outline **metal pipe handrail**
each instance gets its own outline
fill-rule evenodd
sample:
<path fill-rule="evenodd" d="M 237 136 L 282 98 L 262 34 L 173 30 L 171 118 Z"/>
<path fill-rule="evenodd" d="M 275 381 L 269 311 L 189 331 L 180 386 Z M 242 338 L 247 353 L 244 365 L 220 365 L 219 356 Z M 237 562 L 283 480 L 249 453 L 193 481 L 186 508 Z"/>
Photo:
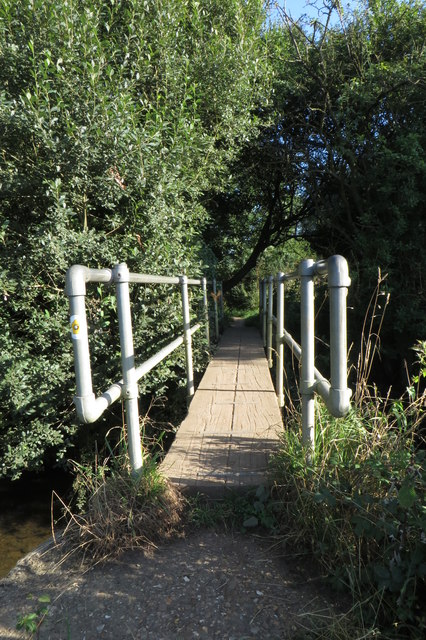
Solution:
<path fill-rule="evenodd" d="M 351 392 L 347 385 L 347 360 L 346 299 L 350 282 L 347 262 L 342 256 L 336 255 L 324 260 L 314 261 L 310 259 L 302 261 L 297 270 L 287 274 L 280 273 L 263 279 L 258 287 L 261 297 L 259 304 L 259 314 L 262 319 L 262 332 L 269 365 L 273 367 L 272 354 L 272 325 L 276 326 L 276 389 L 279 405 L 284 407 L 283 378 L 284 354 L 282 347 L 285 342 L 301 362 L 300 386 L 302 399 L 302 424 L 304 441 L 314 449 L 314 393 L 320 393 L 331 414 L 337 417 L 343 417 L 349 410 Z M 330 302 L 330 382 L 314 367 L 314 278 L 328 276 L 328 283 Z M 301 344 L 300 346 L 284 328 L 284 283 L 294 279 L 301 279 Z M 273 313 L 273 282 L 276 286 L 276 317 Z"/>
<path fill-rule="evenodd" d="M 92 423 L 99 419 L 104 412 L 109 406 L 122 397 L 123 387 L 123 378 L 119 382 L 115 383 L 106 391 L 96 398 L 93 393 L 94 403 L 90 396 L 78 397 L 74 396 L 74 402 L 78 404 L 76 407 L 77 413 L 81 420 L 86 423 Z M 135 369 L 136 377 L 137 382 L 175 350 L 184 343 L 184 336 L 182 335 L 170 342 L 140 365 Z M 190 330 L 192 335 L 201 328 L 201 324 L 196 324 Z"/>
<path fill-rule="evenodd" d="M 204 317 L 206 324 L 206 339 L 210 350 L 210 343 L 207 283 L 206 278 L 190 279 L 185 275 L 173 277 L 131 273 L 123 262 L 112 269 L 92 269 L 82 265 L 73 265 L 66 273 L 66 293 L 69 299 L 71 332 L 73 345 L 76 382 L 76 392 L 74 402 L 79 418 L 86 423 L 96 422 L 109 406 L 120 398 L 124 399 L 126 412 L 130 463 L 134 473 L 139 473 L 143 464 L 140 437 L 138 401 L 138 381 L 182 344 L 185 346 L 187 385 L 188 400 L 194 395 L 194 382 L 192 356 L 192 335 L 202 327 L 199 323 L 191 327 L 188 291 L 188 285 L 201 286 L 203 290 Z M 135 367 L 129 288 L 130 283 L 139 284 L 165 284 L 180 285 L 181 291 L 183 322 L 183 334 L 170 342 L 140 365 Z M 110 284 L 114 283 L 116 287 L 118 320 L 120 339 L 123 378 L 97 397 L 93 391 L 85 301 L 86 291 L 86 284 L 92 282 Z M 218 312 L 216 303 L 215 310 L 216 334 L 218 338 Z M 217 281 L 213 280 L 215 290 Z"/>
<path fill-rule="evenodd" d="M 181 276 L 175 277 L 165 276 L 161 276 L 146 274 L 133 273 L 129 273 L 129 282 L 139 284 L 166 284 L 179 285 Z M 191 279 L 187 278 L 187 284 L 190 285 L 201 286 L 203 279 Z"/>
<path fill-rule="evenodd" d="M 136 369 L 136 376 L 138 380 L 144 376 L 175 350 L 184 343 L 184 335 L 182 335 L 170 342 L 140 365 Z M 201 328 L 201 324 L 195 324 L 190 330 L 191 336 Z"/>

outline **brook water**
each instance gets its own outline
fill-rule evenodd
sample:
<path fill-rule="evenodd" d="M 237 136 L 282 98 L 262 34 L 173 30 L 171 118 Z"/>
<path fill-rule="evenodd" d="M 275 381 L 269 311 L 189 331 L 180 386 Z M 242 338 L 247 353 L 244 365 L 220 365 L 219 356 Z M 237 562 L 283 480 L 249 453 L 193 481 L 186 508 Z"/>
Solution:
<path fill-rule="evenodd" d="M 52 490 L 65 497 L 70 484 L 69 478 L 62 475 L 48 475 L 41 477 L 29 477 L 16 482 L 0 481 L 0 578 L 6 576 L 19 560 L 36 547 L 51 537 L 51 506 Z M 58 507 L 56 502 L 56 516 L 58 511 Z"/>

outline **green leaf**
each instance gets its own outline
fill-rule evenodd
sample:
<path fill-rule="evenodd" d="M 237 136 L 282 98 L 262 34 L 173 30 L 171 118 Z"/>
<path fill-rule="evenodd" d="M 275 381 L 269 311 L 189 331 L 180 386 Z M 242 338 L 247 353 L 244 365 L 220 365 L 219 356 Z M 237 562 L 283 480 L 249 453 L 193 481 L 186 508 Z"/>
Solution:
<path fill-rule="evenodd" d="M 351 521 L 354 526 L 354 533 L 360 537 L 364 535 L 369 536 L 374 529 L 374 527 L 371 522 L 362 516 L 356 515 L 352 517 Z"/>
<path fill-rule="evenodd" d="M 391 586 L 392 580 L 390 572 L 388 568 L 382 565 L 377 565 L 377 563 L 374 567 L 374 572 L 377 582 L 379 588 L 388 588 Z"/>
<path fill-rule="evenodd" d="M 408 509 L 412 507 L 415 502 L 417 498 L 417 495 L 413 486 L 405 482 L 401 487 L 398 493 L 398 501 L 401 507 Z"/>
<path fill-rule="evenodd" d="M 248 528 L 253 528 L 257 526 L 258 526 L 259 522 L 257 517 L 253 516 L 251 516 L 243 522 L 243 527 Z"/>
<path fill-rule="evenodd" d="M 41 603 L 50 603 L 51 601 L 50 596 L 46 594 L 39 597 L 38 600 Z"/>

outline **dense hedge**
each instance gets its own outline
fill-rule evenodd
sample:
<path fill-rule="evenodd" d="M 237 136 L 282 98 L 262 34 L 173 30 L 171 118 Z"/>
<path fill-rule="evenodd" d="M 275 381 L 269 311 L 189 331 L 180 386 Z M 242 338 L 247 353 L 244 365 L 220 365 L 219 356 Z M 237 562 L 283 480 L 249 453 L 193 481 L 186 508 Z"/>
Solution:
<path fill-rule="evenodd" d="M 0 6 L 0 193 L 1 300 L 0 377 L 0 475 L 19 476 L 22 471 L 63 460 L 78 432 L 71 400 L 74 388 L 71 345 L 68 336 L 68 312 L 63 290 L 65 270 L 74 262 L 103 268 L 125 260 L 133 271 L 172 275 L 209 273 L 214 258 L 199 237 L 207 216 L 200 196 L 226 182 L 228 162 L 238 150 L 239 138 L 250 136 L 256 126 L 251 112 L 262 97 L 259 79 L 264 71 L 259 31 L 263 18 L 261 1 L 211 0 L 201 3 L 184 0 L 87 0 L 83 1 L 3 0 Z M 113 291 L 93 287 L 88 311 L 91 331 L 96 333 L 93 358 L 98 390 L 108 378 L 115 380 L 119 372 Z M 137 335 L 141 358 L 160 341 L 173 334 L 179 321 L 180 301 L 170 290 L 149 290 L 139 293 Z M 179 354 L 147 381 L 144 392 L 158 394 L 182 358 Z M 150 315 L 148 302 L 154 302 L 155 312 Z"/>

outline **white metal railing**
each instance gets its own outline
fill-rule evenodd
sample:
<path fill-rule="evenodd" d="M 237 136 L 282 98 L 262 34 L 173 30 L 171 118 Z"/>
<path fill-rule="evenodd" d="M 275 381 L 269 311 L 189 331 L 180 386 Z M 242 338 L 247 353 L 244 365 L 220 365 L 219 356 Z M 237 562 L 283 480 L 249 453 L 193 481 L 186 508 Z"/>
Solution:
<path fill-rule="evenodd" d="M 127 423 L 129 456 L 133 473 L 139 473 L 143 465 L 139 423 L 138 394 L 138 381 L 147 373 L 181 345 L 185 345 L 187 388 L 187 394 L 189 399 L 194 395 L 192 344 L 192 336 L 201 326 L 200 324 L 190 325 L 190 310 L 188 292 L 188 286 L 201 286 L 203 291 L 203 300 L 204 320 L 207 343 L 210 347 L 209 316 L 206 278 L 191 279 L 184 275 L 172 277 L 130 273 L 126 264 L 122 263 L 111 269 L 93 269 L 80 265 L 74 265 L 67 271 L 65 292 L 69 299 L 70 309 L 70 324 L 74 355 L 74 361 L 76 380 L 76 392 L 74 402 L 79 418 L 86 423 L 95 422 L 111 404 L 121 398 L 125 401 Z M 129 285 L 131 284 L 163 284 L 180 285 L 183 317 L 183 333 L 136 368 L 133 341 Z M 121 353 L 122 374 L 123 378 L 96 398 L 93 391 L 85 300 L 87 283 L 96 283 L 115 284 Z M 214 304 L 214 324 L 216 341 L 219 341 L 219 317 L 217 299 L 217 284 L 214 278 L 212 284 Z"/>
<path fill-rule="evenodd" d="M 276 390 L 279 406 L 284 406 L 283 382 L 284 378 L 284 342 L 288 345 L 301 364 L 300 375 L 300 389 L 302 401 L 302 423 L 303 441 L 314 450 L 315 428 L 315 413 L 314 392 L 320 393 L 331 414 L 336 417 L 342 417 L 349 411 L 351 391 L 347 386 L 347 342 L 346 299 L 350 283 L 347 261 L 342 256 L 336 255 L 327 259 L 315 262 L 311 259 L 303 260 L 296 271 L 288 274 L 279 273 L 275 276 L 270 276 L 260 281 L 259 294 L 261 328 L 269 366 L 273 367 L 273 353 L 276 357 Z M 328 276 L 328 284 L 330 303 L 330 383 L 315 367 L 314 299 L 314 278 L 318 276 Z M 301 286 L 301 346 L 297 343 L 284 327 L 284 292 L 285 282 L 300 278 Z M 274 306 L 274 284 L 276 289 L 276 315 L 273 314 Z M 273 346 L 273 326 L 275 326 L 275 350 Z"/>

